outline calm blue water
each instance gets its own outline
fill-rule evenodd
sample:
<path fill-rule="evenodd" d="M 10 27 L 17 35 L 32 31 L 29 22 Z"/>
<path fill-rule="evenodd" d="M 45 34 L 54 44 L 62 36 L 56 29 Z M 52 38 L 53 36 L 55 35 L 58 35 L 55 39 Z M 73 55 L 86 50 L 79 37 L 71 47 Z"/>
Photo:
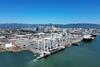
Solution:
<path fill-rule="evenodd" d="M 96 40 L 89 42 L 81 42 L 80 46 L 73 46 L 69 48 L 66 48 L 65 50 L 52 55 L 46 58 L 44 58 L 40 60 L 34 60 L 35 57 L 34 57 L 32 53 L 28 51 L 24 51 L 19 53 L 14 53 L 8 52 L 0 53 L 0 67 L 100 67 L 100 37 L 99 35 L 96 39 Z"/>

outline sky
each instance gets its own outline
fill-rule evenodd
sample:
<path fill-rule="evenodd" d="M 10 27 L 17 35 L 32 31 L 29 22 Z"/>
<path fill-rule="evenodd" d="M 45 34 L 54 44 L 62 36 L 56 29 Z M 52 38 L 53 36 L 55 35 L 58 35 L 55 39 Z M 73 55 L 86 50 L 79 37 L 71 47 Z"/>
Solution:
<path fill-rule="evenodd" d="M 100 0 L 0 0 L 0 23 L 17 23 L 34 24 L 46 24 L 50 23 L 57 24 L 62 24 L 79 23 L 87 23 L 100 24 L 99 21 L 100 23 Z"/>

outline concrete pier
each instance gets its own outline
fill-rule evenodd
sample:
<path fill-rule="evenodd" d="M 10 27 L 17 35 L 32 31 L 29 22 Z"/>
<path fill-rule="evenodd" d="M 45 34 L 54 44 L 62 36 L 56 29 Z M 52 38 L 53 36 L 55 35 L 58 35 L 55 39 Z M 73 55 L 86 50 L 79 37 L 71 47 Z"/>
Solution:
<path fill-rule="evenodd" d="M 72 37 L 64 36 L 61 34 L 53 33 L 55 34 L 48 34 L 48 36 L 43 36 L 39 34 L 40 37 L 36 38 L 38 37 L 35 37 L 31 39 L 22 38 L 14 39 L 10 39 L 10 43 L 11 41 L 13 45 L 14 43 L 15 46 L 10 48 L 6 48 L 3 46 L 2 48 L 4 49 L 1 51 L 8 51 L 17 52 L 25 50 L 28 50 L 35 54 L 38 54 L 40 56 L 37 56 L 37 59 L 39 59 L 54 53 L 57 52 L 58 52 L 66 48 L 66 47 L 70 47 L 72 44 L 76 44 L 80 42 L 82 39 L 83 38 L 78 36 L 76 37 L 77 36 Z"/>

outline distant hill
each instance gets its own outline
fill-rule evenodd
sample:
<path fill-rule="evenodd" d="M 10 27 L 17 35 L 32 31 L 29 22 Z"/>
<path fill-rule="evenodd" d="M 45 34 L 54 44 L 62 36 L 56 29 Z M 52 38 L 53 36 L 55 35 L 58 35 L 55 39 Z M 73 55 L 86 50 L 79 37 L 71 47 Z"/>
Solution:
<path fill-rule="evenodd" d="M 98 24 L 87 24 L 83 23 L 81 24 L 71 24 L 61 25 L 62 27 L 67 28 L 100 28 L 100 25 Z"/>
<path fill-rule="evenodd" d="M 8 24 L 4 23 L 6 24 L 0 24 L 0 28 L 3 29 L 9 29 L 7 28 L 11 29 L 15 29 L 26 28 L 32 28 L 36 27 L 40 25 L 41 26 L 52 26 L 52 25 L 56 27 L 67 28 L 99 28 L 100 30 L 100 25 L 98 24 L 84 24 L 86 23 L 78 24 L 22 24 L 12 23 Z"/>

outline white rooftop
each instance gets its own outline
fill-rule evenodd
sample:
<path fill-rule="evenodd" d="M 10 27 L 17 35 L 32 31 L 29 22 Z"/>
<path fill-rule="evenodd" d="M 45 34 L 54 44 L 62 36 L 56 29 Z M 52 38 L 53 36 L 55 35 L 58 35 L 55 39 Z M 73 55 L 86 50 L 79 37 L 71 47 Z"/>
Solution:
<path fill-rule="evenodd" d="M 5 44 L 6 49 L 7 48 L 10 48 L 14 46 L 12 43 L 9 43 Z"/>

